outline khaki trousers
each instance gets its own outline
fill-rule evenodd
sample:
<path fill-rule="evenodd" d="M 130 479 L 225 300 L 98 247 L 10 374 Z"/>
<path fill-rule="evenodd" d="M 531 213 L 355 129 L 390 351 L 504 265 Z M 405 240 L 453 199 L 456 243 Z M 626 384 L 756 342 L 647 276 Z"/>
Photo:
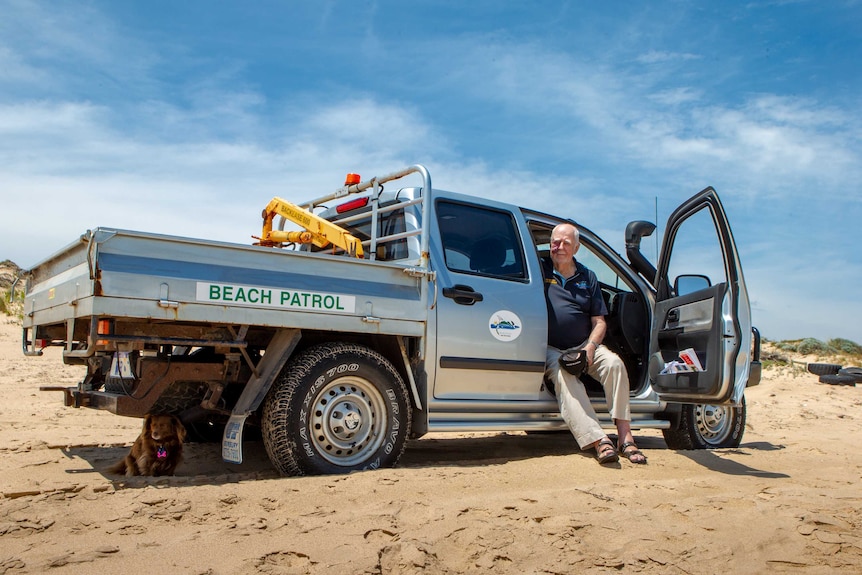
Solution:
<path fill-rule="evenodd" d="M 546 356 L 545 375 L 554 385 L 561 416 L 570 429 L 580 447 L 583 448 L 603 438 L 606 434 L 600 425 L 583 383 L 578 378 L 561 368 L 558 361 L 561 350 L 548 346 Z M 613 420 L 630 420 L 629 385 L 627 371 L 621 359 L 604 345 L 600 345 L 596 350 L 593 363 L 586 372 L 602 384 L 610 415 Z"/>

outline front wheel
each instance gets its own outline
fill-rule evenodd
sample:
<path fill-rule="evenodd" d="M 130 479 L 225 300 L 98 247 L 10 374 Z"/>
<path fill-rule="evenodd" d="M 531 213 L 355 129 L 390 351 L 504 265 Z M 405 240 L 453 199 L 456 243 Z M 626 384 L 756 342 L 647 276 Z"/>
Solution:
<path fill-rule="evenodd" d="M 394 466 L 403 452 L 411 426 L 411 413 L 406 385 L 392 364 L 380 354 L 364 346 L 347 343 L 325 343 L 309 348 L 288 363 L 266 397 L 262 414 L 262 428 L 264 445 L 271 461 L 282 475 L 340 474 L 360 470 Z"/>
<path fill-rule="evenodd" d="M 669 448 L 682 450 L 695 449 L 733 448 L 740 446 L 745 427 L 746 415 L 746 404 L 743 396 L 740 406 L 725 406 L 719 405 L 689 404 L 683 405 L 678 426 L 674 428 L 663 430 L 664 439 Z"/>

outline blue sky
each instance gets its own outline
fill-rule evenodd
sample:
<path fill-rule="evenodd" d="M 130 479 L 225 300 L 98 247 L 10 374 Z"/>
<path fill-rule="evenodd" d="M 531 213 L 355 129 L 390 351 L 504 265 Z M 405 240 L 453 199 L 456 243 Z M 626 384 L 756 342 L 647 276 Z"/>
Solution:
<path fill-rule="evenodd" d="M 298 202 L 333 191 L 349 170 L 371 177 L 420 162 L 429 168 L 435 187 L 501 199 L 572 217 L 623 250 L 623 230 L 629 220 L 659 218 L 659 233 L 675 205 L 710 184 L 719 191 L 731 221 L 745 270 L 755 323 L 767 339 L 844 337 L 862 343 L 862 257 L 856 243 L 862 211 L 862 3 L 855 1 L 652 2 L 346 1 L 172 2 L 52 2 L 0 0 L 0 257 L 30 267 L 96 225 L 248 243 L 260 230 L 260 211 L 274 194 Z"/>

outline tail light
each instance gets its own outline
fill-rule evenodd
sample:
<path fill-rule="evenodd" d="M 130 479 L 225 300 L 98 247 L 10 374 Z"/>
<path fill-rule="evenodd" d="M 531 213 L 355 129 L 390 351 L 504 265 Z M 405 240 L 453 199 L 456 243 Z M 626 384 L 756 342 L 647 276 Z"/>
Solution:
<path fill-rule="evenodd" d="M 367 197 L 361 197 L 339 205 L 336 208 L 336 213 L 340 214 L 352 211 L 353 210 L 364 207 L 368 205 L 369 198 Z"/>
<path fill-rule="evenodd" d="M 97 335 L 113 335 L 113 321 L 108 319 L 99 319 L 97 326 Z M 105 340 L 97 340 L 97 345 L 107 345 L 109 341 Z"/>

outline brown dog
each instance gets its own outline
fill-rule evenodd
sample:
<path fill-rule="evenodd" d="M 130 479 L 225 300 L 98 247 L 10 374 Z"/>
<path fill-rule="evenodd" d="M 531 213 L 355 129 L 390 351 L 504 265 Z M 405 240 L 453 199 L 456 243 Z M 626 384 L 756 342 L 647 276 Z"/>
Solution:
<path fill-rule="evenodd" d="M 134 443 L 129 454 L 122 460 L 108 469 L 110 473 L 123 474 L 128 477 L 140 475 L 151 476 L 173 475 L 176 468 L 182 459 L 183 444 L 186 434 L 186 430 L 178 418 L 172 415 L 157 415 L 149 414 L 145 416 L 142 431 Z"/>

